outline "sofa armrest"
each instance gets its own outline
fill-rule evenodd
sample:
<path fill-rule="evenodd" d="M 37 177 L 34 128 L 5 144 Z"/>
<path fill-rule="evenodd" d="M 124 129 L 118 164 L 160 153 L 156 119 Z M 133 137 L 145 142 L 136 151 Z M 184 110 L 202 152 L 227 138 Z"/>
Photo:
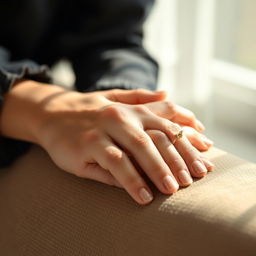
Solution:
<path fill-rule="evenodd" d="M 82 255 L 94 256 L 99 255 L 109 256 L 147 255 L 171 255 L 175 256 L 212 255 L 256 255 L 256 165 L 245 161 L 215 148 L 205 154 L 215 163 L 216 168 L 204 178 L 196 181 L 189 188 L 181 189 L 174 195 L 163 195 L 150 183 L 155 199 L 149 206 L 141 206 L 134 202 L 124 190 L 97 182 L 76 177 L 57 168 L 50 159 L 47 153 L 37 146 L 33 146 L 29 152 L 18 160 L 9 168 L 0 170 L 0 254 L 7 256 L 23 255 L 28 256 L 63 255 L 61 256 Z"/>

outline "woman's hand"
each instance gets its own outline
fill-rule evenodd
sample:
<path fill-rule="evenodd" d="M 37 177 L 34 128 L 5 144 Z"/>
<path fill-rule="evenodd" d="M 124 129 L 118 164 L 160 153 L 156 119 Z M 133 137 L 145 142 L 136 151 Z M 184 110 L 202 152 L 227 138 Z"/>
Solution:
<path fill-rule="evenodd" d="M 132 155 L 144 172 L 162 193 L 170 194 L 176 192 L 180 186 L 190 185 L 192 181 L 191 175 L 195 177 L 203 177 L 207 172 L 202 156 L 185 138 L 178 140 L 173 146 L 171 143 L 180 129 L 178 125 L 153 113 L 148 106 L 140 104 L 136 105 L 120 103 L 109 100 L 108 92 L 81 93 L 69 92 L 53 99 L 47 103 L 47 109 L 48 117 L 41 130 L 39 144 L 45 148 L 55 163 L 63 169 L 80 177 L 95 179 L 108 179 L 109 183 L 115 184 L 112 177 L 140 204 L 144 204 L 150 202 L 152 198 L 152 192 L 128 156 Z M 157 138 L 147 130 L 159 130 Z M 128 98 L 133 91 L 122 91 Z M 94 167 L 101 173 L 96 174 Z M 106 175 L 102 177 L 104 170 Z"/>
<path fill-rule="evenodd" d="M 182 128 L 186 136 L 192 145 L 196 148 L 201 151 L 206 151 L 213 145 L 213 141 L 209 139 L 202 133 L 205 129 L 204 125 L 198 120 L 193 112 L 187 109 L 173 103 L 173 102 L 166 100 L 167 93 L 164 91 L 157 91 L 152 94 L 147 90 L 141 89 L 129 91 L 129 95 L 126 90 L 114 89 L 116 90 L 112 90 L 104 91 L 105 97 L 112 101 L 117 102 L 131 104 L 144 104 L 150 111 L 159 116 L 167 119 L 175 123 L 179 124 Z M 96 92 L 102 94 L 103 92 Z"/>
<path fill-rule="evenodd" d="M 123 91 L 117 90 L 89 93 L 70 92 L 53 86 L 40 86 L 33 81 L 16 87 L 7 94 L 1 118 L 1 130 L 3 135 L 34 142 L 42 146 L 59 167 L 78 176 L 97 180 L 109 184 L 124 187 L 134 200 L 141 204 L 149 203 L 152 199 L 152 192 L 139 172 L 128 156 L 132 156 L 143 171 L 152 181 L 161 192 L 168 194 L 176 192 L 179 186 L 186 186 L 192 182 L 191 175 L 195 177 L 202 177 L 206 175 L 208 166 L 200 154 L 186 138 L 179 139 L 174 144 L 176 134 L 180 131 L 180 127 L 171 121 L 164 118 L 164 111 L 159 110 L 158 115 L 146 104 L 137 105 L 134 101 L 134 91 Z M 143 103 L 152 101 L 153 93 L 147 92 Z M 122 98 L 124 103 L 115 102 Z M 116 101 L 113 100 L 113 91 L 115 96 Z"/>
<path fill-rule="evenodd" d="M 192 145 L 196 148 L 201 151 L 205 151 L 209 149 L 214 143 L 204 135 L 202 133 L 205 129 L 202 123 L 198 120 L 193 112 L 187 109 L 175 104 L 170 101 L 162 101 L 160 102 L 154 102 L 146 103 L 145 106 L 151 111 L 157 115 L 172 121 L 173 122 L 179 124 L 182 128 L 186 136 Z"/>

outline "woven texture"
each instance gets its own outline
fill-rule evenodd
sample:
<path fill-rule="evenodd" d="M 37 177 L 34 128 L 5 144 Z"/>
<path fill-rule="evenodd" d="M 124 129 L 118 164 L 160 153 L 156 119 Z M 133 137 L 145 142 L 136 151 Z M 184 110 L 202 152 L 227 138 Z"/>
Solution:
<path fill-rule="evenodd" d="M 124 190 L 89 180 L 78 178 L 59 169 L 54 165 L 48 156 L 41 148 L 33 146 L 29 152 L 7 169 L 0 169 L 0 255 L 9 256 L 45 256 L 49 255 L 74 256 L 91 256 L 162 255 L 182 256 L 202 255 L 213 256 L 220 255 L 256 255 L 256 165 L 245 161 L 217 149 L 211 149 L 207 154 L 216 166 L 215 171 L 209 174 L 203 179 L 195 181 L 190 187 L 180 190 L 172 196 L 162 194 L 150 183 L 155 199 L 149 206 L 140 206 L 134 202 Z"/>

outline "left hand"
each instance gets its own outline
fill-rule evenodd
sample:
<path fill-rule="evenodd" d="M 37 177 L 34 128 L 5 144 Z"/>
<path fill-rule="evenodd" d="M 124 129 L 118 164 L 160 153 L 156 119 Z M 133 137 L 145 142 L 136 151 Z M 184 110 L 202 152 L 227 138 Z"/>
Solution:
<path fill-rule="evenodd" d="M 187 109 L 177 105 L 170 101 L 166 101 L 166 92 L 162 91 L 157 95 L 150 96 L 147 90 L 140 90 L 133 90 L 133 94 L 124 90 L 113 90 L 107 91 L 107 98 L 113 101 L 130 104 L 142 104 L 146 106 L 151 111 L 155 114 L 159 116 L 167 119 L 178 124 L 183 127 L 183 131 L 186 136 L 183 140 L 187 139 L 193 146 L 194 155 L 198 155 L 201 154 L 197 151 L 207 151 L 214 143 L 201 133 L 205 130 L 205 128 L 202 123 L 198 120 L 193 112 Z M 166 156 L 166 163 L 168 164 L 169 168 L 173 169 L 173 165 L 171 159 L 175 159 L 180 162 L 180 168 L 186 168 L 186 163 L 181 159 L 177 157 L 178 153 L 171 144 L 168 138 L 162 133 L 156 130 L 148 130 L 147 132 L 153 141 L 160 152 L 162 151 L 162 154 Z M 207 159 L 201 156 L 201 158 L 205 165 L 208 171 L 213 171 L 213 164 Z M 114 186 L 122 187 L 120 183 L 115 180 Z M 180 183 L 178 177 L 175 177 L 181 186 L 185 184 Z M 164 141 L 165 146 L 164 153 L 162 147 Z M 130 97 L 126 98 L 128 94 Z"/>
<path fill-rule="evenodd" d="M 150 91 L 142 89 L 134 90 L 130 91 L 114 89 L 115 90 L 106 91 L 106 97 L 113 101 L 130 104 L 144 104 L 150 111 L 159 116 L 167 119 L 178 124 L 183 127 L 184 133 L 192 145 L 196 148 L 201 151 L 207 151 L 214 143 L 204 135 L 202 133 L 205 129 L 202 123 L 198 120 L 193 112 L 187 109 L 175 104 L 171 101 L 167 101 L 166 98 L 167 94 L 163 91 L 159 91 L 157 95 L 155 92 L 150 93 Z"/>

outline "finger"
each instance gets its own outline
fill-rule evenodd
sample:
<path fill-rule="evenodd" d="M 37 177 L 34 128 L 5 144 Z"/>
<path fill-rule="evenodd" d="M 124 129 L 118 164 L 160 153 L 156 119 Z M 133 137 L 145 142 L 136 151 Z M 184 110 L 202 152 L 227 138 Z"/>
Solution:
<path fill-rule="evenodd" d="M 145 106 L 152 112 L 156 115 L 170 120 L 176 115 L 176 106 L 173 102 L 169 101 L 162 101 L 160 102 L 156 102 L 146 103 Z"/>
<path fill-rule="evenodd" d="M 214 164 L 209 160 L 194 147 L 194 152 L 195 150 L 200 157 L 208 171 L 213 171 L 214 168 Z"/>
<path fill-rule="evenodd" d="M 200 132 L 201 132 L 205 129 L 203 125 L 200 121 L 196 119 L 196 117 L 193 112 L 187 109 L 177 105 L 170 101 L 162 101 L 160 102 L 146 103 L 145 106 L 152 112 L 158 116 L 162 117 L 170 120 L 181 125 L 191 126 L 192 127 Z"/>
<path fill-rule="evenodd" d="M 163 132 L 156 130 L 146 130 L 147 134 L 149 135 L 156 146 L 158 150 L 169 167 L 176 179 L 180 186 L 186 186 L 191 185 L 193 181 L 190 174 L 185 162 L 184 161 L 177 151 L 168 138 Z"/>
<path fill-rule="evenodd" d="M 201 151 L 205 151 L 209 149 L 213 144 L 213 142 L 207 138 L 206 137 L 206 136 L 198 132 L 193 128 L 192 127 L 185 126 L 183 127 L 182 128 L 184 132 L 184 133 L 192 145 L 196 148 Z"/>
<path fill-rule="evenodd" d="M 146 130 L 159 130 L 166 134 L 170 140 L 173 145 L 177 138 L 177 136 L 182 130 L 182 129 L 178 124 L 168 120 L 164 118 L 159 117 L 156 115 L 152 113 L 151 116 L 149 113 L 148 115 L 144 117 L 143 123 L 145 131 Z"/>
<path fill-rule="evenodd" d="M 85 169 L 81 170 L 78 176 L 82 178 L 85 178 L 97 181 L 105 184 L 122 188 L 121 184 L 117 181 L 109 171 L 104 169 L 96 163 L 87 163 L 84 168 Z"/>
<path fill-rule="evenodd" d="M 167 96 L 167 93 L 164 91 L 152 91 L 144 89 L 128 90 L 117 89 L 113 89 L 106 92 L 106 97 L 110 100 L 117 102 L 119 102 L 129 104 L 142 104 L 150 102 L 160 101 L 164 100 Z"/>
<path fill-rule="evenodd" d="M 159 130 L 166 134 L 179 153 L 185 161 L 187 166 L 188 166 L 189 170 L 194 177 L 202 177 L 206 175 L 207 173 L 207 169 L 204 163 L 201 158 L 201 153 L 194 148 L 185 136 L 182 138 L 177 140 L 177 136 L 176 135 L 180 133 L 181 128 L 180 126 L 168 120 L 158 117 L 153 118 L 153 117 L 149 115 L 145 118 L 144 123 L 144 128 L 146 129 Z"/>
<path fill-rule="evenodd" d="M 95 159 L 103 169 L 109 170 L 109 171 L 113 176 L 124 188 L 134 200 L 140 204 L 147 204 L 153 200 L 153 196 L 151 191 L 148 186 L 142 178 L 138 173 L 124 152 L 110 141 L 110 139 L 103 139 L 97 146 L 95 153 Z"/>
<path fill-rule="evenodd" d="M 124 124 L 126 125 L 121 125 L 118 134 L 115 130 L 114 127 L 110 127 L 108 132 L 111 138 L 118 142 L 118 143 L 125 151 L 128 150 L 142 169 L 151 180 L 161 192 L 166 194 L 175 193 L 178 189 L 179 186 L 175 179 L 175 178 L 152 141 L 145 131 L 138 127 L 133 126 L 129 123 Z"/>
<path fill-rule="evenodd" d="M 187 109 L 177 105 L 176 108 L 176 114 L 172 120 L 174 122 L 176 122 L 180 124 L 193 127 L 195 129 L 200 132 L 204 131 L 205 129 L 204 125 L 198 120 L 193 112 Z"/>
<path fill-rule="evenodd" d="M 199 134 L 201 133 L 197 134 L 202 137 L 201 138 L 208 147 L 209 147 L 213 146 L 214 142 L 208 138 L 203 134 Z"/>
<path fill-rule="evenodd" d="M 207 169 L 203 161 L 202 160 L 202 156 L 200 152 L 194 147 L 191 144 L 185 136 L 184 137 L 180 139 L 175 142 L 175 147 L 186 163 L 192 176 L 199 178 L 204 177 L 207 173 Z"/>
<path fill-rule="evenodd" d="M 209 171 L 213 171 L 214 169 L 214 164 L 204 157 L 201 158 L 205 165 L 208 170 Z"/>

